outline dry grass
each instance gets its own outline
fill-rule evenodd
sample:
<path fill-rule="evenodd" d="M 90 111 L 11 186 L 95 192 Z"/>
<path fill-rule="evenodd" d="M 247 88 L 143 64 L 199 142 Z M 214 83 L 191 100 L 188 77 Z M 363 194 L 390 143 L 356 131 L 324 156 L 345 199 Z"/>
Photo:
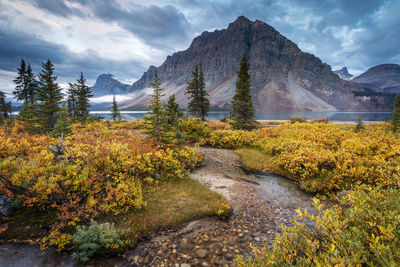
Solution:
<path fill-rule="evenodd" d="M 127 214 L 112 218 L 112 220 L 121 231 L 125 232 L 124 238 L 130 246 L 134 246 L 142 237 L 146 236 L 149 232 L 172 228 L 186 222 L 208 216 L 218 216 L 222 218 L 230 215 L 231 209 L 227 201 L 223 196 L 211 191 L 205 186 L 189 178 L 179 180 L 164 182 L 156 186 L 152 185 L 144 186 L 144 198 L 147 202 L 147 207 L 141 209 L 133 214 Z"/>

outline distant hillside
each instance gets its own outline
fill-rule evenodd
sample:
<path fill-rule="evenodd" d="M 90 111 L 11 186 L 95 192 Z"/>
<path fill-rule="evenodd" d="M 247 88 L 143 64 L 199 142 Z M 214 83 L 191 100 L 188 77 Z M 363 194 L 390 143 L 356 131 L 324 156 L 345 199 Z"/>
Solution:
<path fill-rule="evenodd" d="M 396 93 L 394 94 L 400 93 L 400 65 L 396 64 L 382 64 L 369 69 L 365 72 L 351 80 L 357 83 L 364 87 L 366 87 L 378 92 L 387 93 Z"/>

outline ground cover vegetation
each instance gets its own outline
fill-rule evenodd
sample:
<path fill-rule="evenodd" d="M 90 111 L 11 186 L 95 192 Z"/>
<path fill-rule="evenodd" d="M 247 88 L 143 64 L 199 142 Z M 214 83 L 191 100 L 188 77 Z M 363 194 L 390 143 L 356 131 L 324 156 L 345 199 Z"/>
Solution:
<path fill-rule="evenodd" d="M 244 165 L 250 170 L 274 172 L 285 176 L 297 182 L 302 189 L 311 193 L 318 193 L 322 197 L 328 195 L 337 201 L 337 205 L 327 209 L 315 198 L 316 214 L 298 210 L 299 218 L 293 218 L 293 227 L 283 227 L 282 233 L 277 235 L 273 245 L 260 248 L 254 247 L 254 253 L 249 257 L 238 256 L 233 263 L 239 266 L 332 266 L 339 265 L 394 266 L 400 263 L 400 255 L 397 249 L 400 245 L 400 209 L 398 196 L 400 192 L 400 140 L 391 123 L 380 123 L 365 125 L 337 125 L 325 120 L 312 121 L 294 119 L 290 122 L 273 127 L 263 127 L 252 131 L 232 130 L 230 123 L 218 122 L 202 122 L 195 119 L 182 121 L 180 125 L 185 136 L 203 145 L 236 149 Z M 313 225 L 310 229 L 310 220 Z"/>

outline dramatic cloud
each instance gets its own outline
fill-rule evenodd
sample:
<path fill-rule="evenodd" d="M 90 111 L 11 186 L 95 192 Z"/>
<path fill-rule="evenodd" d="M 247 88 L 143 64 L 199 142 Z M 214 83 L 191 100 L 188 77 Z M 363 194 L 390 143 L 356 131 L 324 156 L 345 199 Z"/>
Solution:
<path fill-rule="evenodd" d="M 167 55 L 187 48 L 193 38 L 202 32 L 225 28 L 241 14 L 252 20 L 259 19 L 269 24 L 298 45 L 302 50 L 315 54 L 335 69 L 346 65 L 352 73 L 357 74 L 375 65 L 386 63 L 400 63 L 400 1 L 391 0 L 290 0 L 286 1 L 272 0 L 149 0 L 145 1 L 133 0 L 105 0 L 101 1 L 89 0 L 22 0 L 18 1 L 0 0 L 0 90 L 12 91 L 11 78 L 22 57 L 31 63 L 35 72 L 40 72 L 40 62 L 49 59 L 55 63 L 57 74 L 62 84 L 73 81 L 78 75 L 80 71 L 84 72 L 89 82 L 93 84 L 96 77 L 101 73 L 113 73 L 120 81 L 132 81 L 139 78 L 149 65 L 160 65 Z"/>

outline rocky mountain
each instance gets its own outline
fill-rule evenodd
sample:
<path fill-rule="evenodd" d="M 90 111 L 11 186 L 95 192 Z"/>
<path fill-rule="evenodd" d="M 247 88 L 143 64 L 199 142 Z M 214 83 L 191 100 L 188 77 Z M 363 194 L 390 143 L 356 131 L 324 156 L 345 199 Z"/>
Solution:
<path fill-rule="evenodd" d="M 91 87 L 95 97 L 106 95 L 119 94 L 124 94 L 128 93 L 132 91 L 132 89 L 130 85 L 124 84 L 114 79 L 112 74 L 102 74 L 97 77 L 95 85 Z"/>
<path fill-rule="evenodd" d="M 236 75 L 242 55 L 246 53 L 249 57 L 253 101 L 257 111 L 312 110 L 318 111 L 329 110 L 372 110 L 385 108 L 385 100 L 374 96 L 362 94 L 366 90 L 357 84 L 340 79 L 336 74 L 332 72 L 331 67 L 313 55 L 301 51 L 296 44 L 286 38 L 273 28 L 262 21 L 251 21 L 245 17 L 239 17 L 225 29 L 212 32 L 204 32 L 193 40 L 189 48 L 167 57 L 163 64 L 157 68 L 153 66 L 137 81 L 132 85 L 133 89 L 143 91 L 152 91 L 148 89 L 156 70 L 166 94 L 165 98 L 172 94 L 176 94 L 177 102 L 185 106 L 189 100 L 184 93 L 187 83 L 191 78 L 191 72 L 196 64 L 202 63 L 205 76 L 206 88 L 212 106 L 229 106 L 235 89 Z M 149 102 L 149 94 L 143 94 L 139 97 L 126 103 L 122 107 L 129 107 Z"/>
<path fill-rule="evenodd" d="M 385 93 L 396 93 L 394 94 L 400 93 L 400 65 L 396 64 L 383 64 L 371 68 L 366 71 L 360 75 L 351 80 L 357 83 L 364 87 L 369 88 L 375 91 Z"/>
<path fill-rule="evenodd" d="M 347 67 L 343 67 L 342 69 L 333 71 L 336 74 L 342 79 L 345 80 L 349 80 L 354 77 L 353 75 L 348 72 Z"/>

